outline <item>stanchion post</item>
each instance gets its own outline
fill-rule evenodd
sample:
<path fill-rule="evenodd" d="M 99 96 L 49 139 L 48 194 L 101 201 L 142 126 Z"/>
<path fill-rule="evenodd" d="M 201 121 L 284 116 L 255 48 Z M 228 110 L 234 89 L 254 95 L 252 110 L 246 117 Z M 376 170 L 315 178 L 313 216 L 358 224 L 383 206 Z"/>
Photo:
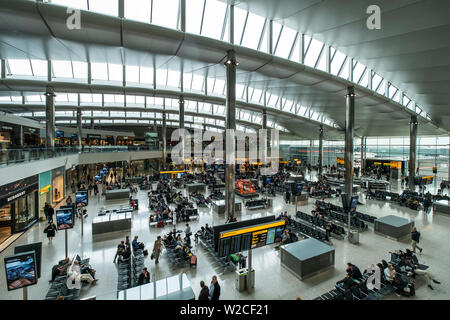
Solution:
<path fill-rule="evenodd" d="M 65 229 L 65 257 L 68 257 L 68 231 L 69 230 Z"/>
<path fill-rule="evenodd" d="M 24 301 L 28 300 L 28 287 L 24 287 L 23 290 L 23 299 Z"/>

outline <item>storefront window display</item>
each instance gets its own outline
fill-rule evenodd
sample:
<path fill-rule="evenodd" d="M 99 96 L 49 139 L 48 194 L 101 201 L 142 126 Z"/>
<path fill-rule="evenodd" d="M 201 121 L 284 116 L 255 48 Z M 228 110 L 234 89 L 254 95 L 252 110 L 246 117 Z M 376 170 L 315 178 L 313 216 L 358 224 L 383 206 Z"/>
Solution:
<path fill-rule="evenodd" d="M 44 210 L 45 203 L 51 204 L 51 190 L 52 192 L 51 183 L 51 171 L 47 171 L 40 174 L 39 177 L 39 216 L 41 217 L 45 217 Z"/>
<path fill-rule="evenodd" d="M 38 215 L 38 204 L 39 200 L 38 195 L 38 175 L 36 175 L 0 187 L 0 243 L 8 239 L 11 234 L 23 231 L 29 228 L 33 223 L 37 221 Z"/>
<path fill-rule="evenodd" d="M 52 170 L 52 200 L 53 204 L 56 204 L 60 202 L 64 199 L 65 195 L 64 177 L 65 167 L 62 167 Z"/>

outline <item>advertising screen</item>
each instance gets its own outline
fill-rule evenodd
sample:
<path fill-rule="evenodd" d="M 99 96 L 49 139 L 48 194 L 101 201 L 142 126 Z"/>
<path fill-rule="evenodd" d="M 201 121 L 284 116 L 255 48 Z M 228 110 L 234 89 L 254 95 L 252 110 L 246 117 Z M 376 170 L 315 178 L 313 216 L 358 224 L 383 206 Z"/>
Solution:
<path fill-rule="evenodd" d="M 64 131 L 56 131 L 56 136 L 55 134 L 56 138 L 60 138 L 64 137 Z"/>
<path fill-rule="evenodd" d="M 272 229 L 268 229 L 267 234 L 266 245 L 273 244 L 275 241 L 275 228 L 270 228 Z"/>
<path fill-rule="evenodd" d="M 266 184 L 270 184 L 271 182 L 271 178 L 266 178 Z"/>
<path fill-rule="evenodd" d="M 58 230 L 61 230 L 73 228 L 74 221 L 73 216 L 73 211 L 74 210 L 66 208 L 68 209 L 57 210 L 56 213 L 57 226 Z"/>
<path fill-rule="evenodd" d="M 87 206 L 88 204 L 88 196 L 87 191 L 77 191 L 75 197 L 77 207 L 83 206 Z"/>
<path fill-rule="evenodd" d="M 39 243 L 33 243 L 15 247 L 14 250 L 14 254 L 24 253 L 31 252 L 35 252 L 36 263 L 37 271 L 37 275 L 39 279 L 41 275 L 41 266 L 42 246 L 42 242 L 37 242 Z"/>
<path fill-rule="evenodd" d="M 26 287 L 32 285 L 37 284 L 37 278 L 35 252 L 33 251 L 18 254 L 4 258 L 5 269 L 6 279 L 8 291 L 14 290 Z"/>
<path fill-rule="evenodd" d="M 94 180 L 97 181 L 101 181 L 102 177 L 100 175 L 96 175 L 95 177 L 94 175 Z"/>

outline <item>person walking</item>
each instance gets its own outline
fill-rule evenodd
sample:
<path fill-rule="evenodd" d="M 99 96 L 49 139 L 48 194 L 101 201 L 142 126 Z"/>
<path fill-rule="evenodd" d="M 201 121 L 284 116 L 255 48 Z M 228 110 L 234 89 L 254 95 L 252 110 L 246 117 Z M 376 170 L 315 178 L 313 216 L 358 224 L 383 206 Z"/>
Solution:
<path fill-rule="evenodd" d="M 44 233 L 46 233 L 49 240 L 50 243 L 55 236 L 57 229 L 56 225 L 53 222 L 53 220 L 49 220 L 49 225 L 44 229 Z"/>
<path fill-rule="evenodd" d="M 162 241 L 161 236 L 158 236 L 154 243 L 153 252 L 155 260 L 155 264 L 158 264 L 159 262 L 159 258 L 162 248 Z"/>
<path fill-rule="evenodd" d="M 49 204 L 47 203 L 45 203 L 44 208 L 44 216 L 45 214 L 46 221 L 49 221 Z"/>
<path fill-rule="evenodd" d="M 48 219 L 49 223 L 51 221 L 53 221 L 54 210 L 52 206 L 50 205 L 49 204 L 48 213 Z"/>
<path fill-rule="evenodd" d="M 69 195 L 66 201 L 66 204 L 69 206 L 73 205 L 72 204 L 72 199 L 70 195 Z"/>
<path fill-rule="evenodd" d="M 211 301 L 212 300 L 219 300 L 220 294 L 220 286 L 217 280 L 217 276 L 215 275 L 214 275 L 211 282 L 209 292 Z"/>
<path fill-rule="evenodd" d="M 209 292 L 208 288 L 205 284 L 204 281 L 200 281 L 200 285 L 201 289 L 200 293 L 198 297 L 198 300 L 209 300 Z"/>
<path fill-rule="evenodd" d="M 411 234 L 412 244 L 412 250 L 415 254 L 417 247 L 420 251 L 421 254 L 423 250 L 423 249 L 418 246 L 418 245 L 420 238 L 420 233 L 421 232 L 417 231 L 416 227 L 413 227 Z"/>

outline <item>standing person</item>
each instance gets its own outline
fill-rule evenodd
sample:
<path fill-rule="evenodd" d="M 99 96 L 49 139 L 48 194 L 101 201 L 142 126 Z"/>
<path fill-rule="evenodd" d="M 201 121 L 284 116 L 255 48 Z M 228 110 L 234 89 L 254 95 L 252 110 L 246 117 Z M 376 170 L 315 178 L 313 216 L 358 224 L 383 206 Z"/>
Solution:
<path fill-rule="evenodd" d="M 93 188 L 95 197 L 98 193 L 98 187 L 97 183 L 94 183 Z"/>
<path fill-rule="evenodd" d="M 72 204 L 72 199 L 70 195 L 69 195 L 66 201 L 66 204 L 69 206 L 73 205 Z"/>
<path fill-rule="evenodd" d="M 125 246 L 126 248 L 130 248 L 130 243 L 129 236 L 126 236 L 125 242 Z"/>
<path fill-rule="evenodd" d="M 204 281 L 200 281 L 200 285 L 201 289 L 200 293 L 198 297 L 198 300 L 209 300 L 209 292 L 208 288 L 205 284 Z"/>
<path fill-rule="evenodd" d="M 287 204 L 288 203 L 290 202 L 290 195 L 289 191 L 286 191 L 286 195 L 285 193 L 286 198 L 285 200 Z"/>
<path fill-rule="evenodd" d="M 209 292 L 211 300 L 219 300 L 220 294 L 220 286 L 217 280 L 217 276 L 215 274 L 212 278 L 211 284 L 210 285 Z"/>
<path fill-rule="evenodd" d="M 46 202 L 44 206 L 44 212 L 46 220 L 47 221 L 51 220 L 49 218 L 49 204 Z"/>
<path fill-rule="evenodd" d="M 162 246 L 162 241 L 161 236 L 158 236 L 154 243 L 153 251 L 155 260 L 155 264 L 158 264 L 159 262 L 159 257 L 161 252 Z"/>
<path fill-rule="evenodd" d="M 48 213 L 48 219 L 49 221 L 53 221 L 54 210 L 52 206 L 50 205 L 49 204 Z"/>
<path fill-rule="evenodd" d="M 413 227 L 411 234 L 412 244 L 412 250 L 415 254 L 417 247 L 420 251 L 421 254 L 423 250 L 423 249 L 418 246 L 418 245 L 420 238 L 420 233 L 421 232 L 417 231 L 416 227 Z"/>
<path fill-rule="evenodd" d="M 44 231 L 47 235 L 47 238 L 50 240 L 48 241 L 52 241 L 52 240 L 55 236 L 57 229 L 56 225 L 53 222 L 53 220 L 49 220 L 49 224 L 44 230 Z"/>
<path fill-rule="evenodd" d="M 105 195 L 106 193 L 106 185 L 104 182 L 102 185 L 102 195 Z"/>

